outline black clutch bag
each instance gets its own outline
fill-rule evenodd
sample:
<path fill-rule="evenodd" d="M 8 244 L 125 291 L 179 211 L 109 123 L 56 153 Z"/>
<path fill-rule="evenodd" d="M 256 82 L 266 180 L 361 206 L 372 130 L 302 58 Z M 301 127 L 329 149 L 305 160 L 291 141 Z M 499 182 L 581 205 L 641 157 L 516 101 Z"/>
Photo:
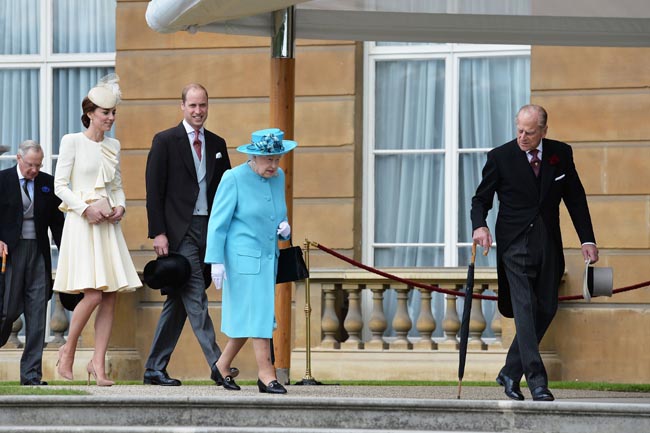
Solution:
<path fill-rule="evenodd" d="M 291 242 L 291 246 L 287 248 L 281 249 L 278 262 L 278 268 L 276 280 L 276 284 L 302 280 L 309 277 L 309 272 L 303 257 L 301 246 L 293 246 Z"/>

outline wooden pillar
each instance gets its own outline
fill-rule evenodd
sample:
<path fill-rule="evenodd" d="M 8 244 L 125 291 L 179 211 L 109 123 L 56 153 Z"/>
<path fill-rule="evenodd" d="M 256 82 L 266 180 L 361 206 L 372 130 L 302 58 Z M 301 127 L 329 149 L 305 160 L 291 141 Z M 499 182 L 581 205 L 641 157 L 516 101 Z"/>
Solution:
<path fill-rule="evenodd" d="M 294 52 L 294 7 L 274 12 L 274 35 L 272 39 L 272 45 L 270 100 L 270 122 L 269 127 L 281 129 L 284 133 L 284 138 L 290 140 L 294 138 L 295 63 Z M 273 336 L 275 356 L 275 364 L 279 381 L 284 384 L 289 383 L 291 347 L 291 305 L 292 283 L 284 283 L 276 286 L 275 303 L 275 312 L 277 327 Z M 285 174 L 285 192 L 289 224 L 293 225 L 293 168 L 294 152 L 290 152 L 282 157 L 280 165 Z M 280 248 L 288 246 L 288 242 L 280 242 Z"/>

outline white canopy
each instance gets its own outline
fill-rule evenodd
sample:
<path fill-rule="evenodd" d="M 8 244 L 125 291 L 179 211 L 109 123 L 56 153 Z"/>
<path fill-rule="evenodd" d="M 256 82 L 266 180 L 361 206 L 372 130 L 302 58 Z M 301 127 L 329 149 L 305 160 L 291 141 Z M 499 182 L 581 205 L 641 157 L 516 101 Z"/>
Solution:
<path fill-rule="evenodd" d="M 156 31 L 166 33 L 178 31 L 207 31 L 232 34 L 271 36 L 272 12 L 296 4 L 296 38 L 316 39 L 480 43 L 542 45 L 609 46 L 650 46 L 650 0 L 323 0 L 152 0 L 148 6 L 146 16 L 149 26 Z"/>

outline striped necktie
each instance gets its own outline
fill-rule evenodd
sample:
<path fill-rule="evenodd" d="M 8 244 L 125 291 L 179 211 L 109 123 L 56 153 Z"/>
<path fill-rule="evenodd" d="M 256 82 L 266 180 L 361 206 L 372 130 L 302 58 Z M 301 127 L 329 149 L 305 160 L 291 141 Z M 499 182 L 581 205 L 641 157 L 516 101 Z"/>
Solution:
<path fill-rule="evenodd" d="M 23 180 L 23 189 L 30 202 L 32 201 L 29 191 L 28 186 L 28 182 L 31 181 L 25 178 Z"/>

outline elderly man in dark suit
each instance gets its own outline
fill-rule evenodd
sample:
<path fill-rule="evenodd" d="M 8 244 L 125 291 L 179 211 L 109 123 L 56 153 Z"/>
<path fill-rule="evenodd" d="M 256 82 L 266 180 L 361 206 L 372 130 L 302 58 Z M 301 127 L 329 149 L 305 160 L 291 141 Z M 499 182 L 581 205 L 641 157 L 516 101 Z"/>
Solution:
<path fill-rule="evenodd" d="M 565 143 L 545 138 L 547 131 L 547 112 L 539 105 L 526 105 L 520 109 L 516 117 L 517 138 L 490 151 L 483 169 L 483 178 L 472 200 L 471 216 L 474 242 L 488 250 L 492 243 L 492 237 L 486 223 L 487 215 L 492 206 L 494 194 L 498 195 L 499 207 L 496 225 L 498 284 L 499 288 L 498 297 L 499 310 L 506 317 L 514 317 L 516 334 L 508 352 L 505 365 L 497 376 L 497 383 L 504 387 L 507 396 L 516 400 L 525 400 L 518 383 L 524 374 L 534 401 L 550 401 L 554 398 L 548 387 L 547 374 L 539 352 L 539 345 L 557 310 L 559 285 L 565 264 L 560 230 L 559 211 L 560 201 L 564 201 L 582 245 L 583 258 L 594 264 L 599 258 L 585 193 L 574 164 L 571 147 Z"/>
<path fill-rule="evenodd" d="M 215 364 L 222 352 L 217 344 L 213 324 L 208 312 L 204 258 L 209 214 L 212 207 L 212 202 L 223 173 L 231 167 L 225 140 L 204 128 L 208 113 L 208 91 L 199 84 L 189 84 L 183 89 L 181 107 L 185 118 L 179 125 L 156 134 L 148 157 L 146 171 L 147 208 L 149 235 L 153 240 L 153 246 L 157 256 L 165 256 L 171 251 L 179 253 L 189 260 L 192 272 L 189 280 L 177 295 L 168 295 L 163 307 L 145 367 L 144 384 L 178 386 L 182 382 L 168 376 L 166 369 L 187 317 L 212 371 L 211 378 L 220 385 Z M 230 374 L 236 376 L 239 371 L 235 371 Z"/>
<path fill-rule="evenodd" d="M 22 385 L 48 385 L 42 379 L 42 358 L 45 334 L 47 304 L 52 292 L 51 251 L 48 233 L 48 227 L 58 248 L 60 243 L 64 220 L 63 213 L 57 208 L 62 201 L 54 194 L 53 177 L 40 171 L 44 154 L 41 146 L 34 141 L 28 140 L 19 145 L 17 156 L 17 165 L 0 172 L 0 251 L 4 251 L 7 257 L 7 269 L 5 275 L 5 290 L 2 309 L 8 313 L 4 318 L 3 328 L 9 326 L 23 313 L 25 321 L 25 344 L 20 366 L 20 381 Z"/>

